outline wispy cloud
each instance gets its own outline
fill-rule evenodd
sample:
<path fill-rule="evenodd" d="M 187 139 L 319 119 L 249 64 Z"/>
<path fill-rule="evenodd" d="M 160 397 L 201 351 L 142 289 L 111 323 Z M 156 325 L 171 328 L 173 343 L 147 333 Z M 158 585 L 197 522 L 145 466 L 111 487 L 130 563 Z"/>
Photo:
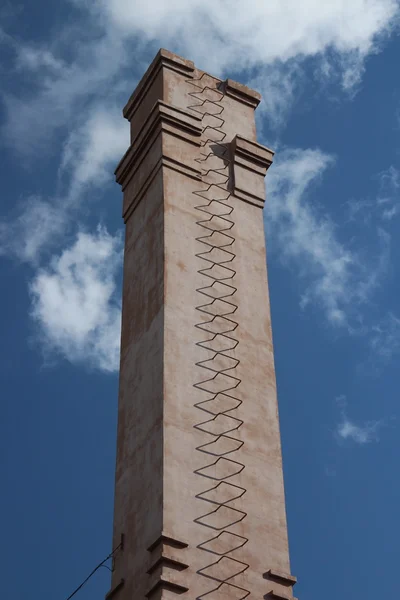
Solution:
<path fill-rule="evenodd" d="M 342 0 L 332 3 L 321 4 L 311 0 L 306 0 L 301 4 L 293 2 L 289 7 L 281 3 L 268 3 L 258 0 L 252 3 L 251 10 L 239 0 L 232 0 L 222 3 L 216 3 L 212 0 L 195 0 L 190 3 L 181 0 L 169 5 L 160 0 L 150 4 L 133 4 L 127 0 L 98 0 L 94 4 L 101 7 L 121 31 L 143 35 L 150 39 L 165 39 L 171 41 L 179 35 L 179 43 L 186 52 L 207 62 L 207 67 L 215 69 L 240 67 L 246 68 L 252 63 L 270 63 L 277 59 L 287 61 L 298 55 L 313 56 L 330 48 L 345 56 L 356 52 L 362 58 L 375 49 L 378 41 L 377 36 L 390 32 L 399 7 L 396 0 L 354 0 L 350 3 Z M 199 36 L 193 37 L 194 27 Z"/>
<path fill-rule="evenodd" d="M 392 165 L 387 169 L 379 174 L 380 186 L 377 203 L 381 213 L 381 218 L 385 221 L 389 221 L 399 214 L 400 204 L 400 171 Z"/>
<path fill-rule="evenodd" d="M 262 95 L 263 100 L 256 113 L 257 125 L 260 132 L 262 132 L 268 124 L 269 131 L 277 132 L 281 131 L 285 123 L 296 98 L 300 96 L 304 86 L 304 73 L 299 60 L 293 59 L 286 62 L 276 61 L 270 65 L 266 65 L 257 68 L 257 74 L 247 81 L 248 86 L 259 91 Z"/>
<path fill-rule="evenodd" d="M 32 196 L 19 202 L 10 217 L 0 222 L 0 254 L 13 256 L 21 261 L 36 265 L 40 262 L 43 252 L 54 245 L 60 246 L 65 241 L 65 234 L 69 232 L 72 220 L 79 214 L 80 206 L 83 197 L 88 196 L 92 201 L 97 197 L 98 189 L 113 180 L 113 167 L 129 145 L 129 129 L 113 106 L 108 111 L 104 109 L 94 110 L 89 119 L 67 137 L 60 158 L 57 192 L 53 198 L 45 199 L 39 196 Z"/>
<path fill-rule="evenodd" d="M 378 356 L 385 363 L 391 360 L 393 356 L 400 351 L 400 318 L 391 312 L 383 317 L 379 323 L 373 326 L 370 338 L 370 347 L 373 352 L 374 357 Z"/>
<path fill-rule="evenodd" d="M 30 286 L 32 298 L 32 316 L 37 326 L 38 338 L 46 356 L 58 355 L 74 363 L 86 364 L 107 372 L 115 372 L 119 366 L 120 325 L 120 302 L 116 287 L 116 279 L 119 273 L 122 257 L 122 245 L 120 236 L 113 237 L 102 227 L 95 234 L 79 233 L 74 243 L 58 256 L 54 256 L 49 266 L 38 270 Z"/>
<path fill-rule="evenodd" d="M 81 128 L 82 121 L 90 119 L 93 107 L 107 110 L 117 97 L 121 106 L 123 101 L 119 96 L 124 86 L 134 85 L 136 80 L 131 78 L 130 82 L 118 78 L 128 59 L 122 40 L 115 30 L 103 30 L 99 36 L 97 24 L 93 23 L 86 33 L 75 28 L 65 29 L 64 38 L 51 40 L 43 47 L 31 46 L 28 42 L 16 41 L 15 62 L 14 66 L 27 83 L 18 94 L 10 90 L 3 89 L 2 94 L 6 117 L 2 127 L 3 141 L 23 155 L 33 157 L 40 151 L 42 158 L 46 156 L 51 148 L 54 153 L 54 145 L 50 145 L 56 132 L 71 133 L 76 127 Z M 69 59 L 65 58 L 67 45 L 70 45 Z M 129 87 L 126 87 L 125 95 L 129 95 Z"/>
<path fill-rule="evenodd" d="M 379 441 L 378 432 L 384 424 L 384 420 L 366 422 L 361 424 L 356 424 L 355 422 L 351 421 L 344 415 L 342 419 L 338 425 L 335 434 L 339 441 L 347 440 L 355 443 L 359 445 L 364 445 L 373 442 Z"/>
<path fill-rule="evenodd" d="M 37 196 L 33 196 L 19 203 L 11 217 L 0 222 L 0 255 L 6 255 L 14 257 L 23 262 L 27 262 L 34 265 L 38 264 L 43 247 L 52 242 L 60 239 L 67 229 L 67 219 L 64 207 L 57 206 L 52 202 Z"/>
<path fill-rule="evenodd" d="M 64 61 L 56 57 L 47 49 L 16 45 L 16 67 L 22 70 L 37 71 L 44 69 L 53 72 L 60 73 L 67 66 Z"/>
<path fill-rule="evenodd" d="M 356 422 L 348 417 L 347 410 L 347 396 L 342 394 L 335 400 L 337 405 L 340 409 L 341 418 L 335 428 L 334 433 L 334 437 L 339 444 L 342 444 L 346 441 L 361 445 L 365 445 L 370 443 L 379 441 L 379 433 L 382 428 L 383 427 L 387 426 L 387 420 L 383 419 L 360 422 Z"/>
<path fill-rule="evenodd" d="M 114 106 L 112 107 L 95 107 L 87 120 L 83 122 L 81 126 L 70 133 L 64 144 L 59 172 L 61 176 L 67 176 L 69 180 L 67 199 L 73 202 L 80 197 L 83 191 L 90 189 L 92 192 L 112 177 L 112 171 L 111 166 L 116 164 L 129 146 L 129 128 L 121 117 L 121 111 Z"/>
<path fill-rule="evenodd" d="M 349 222 L 361 222 L 365 225 L 375 224 L 377 220 L 381 221 L 383 225 L 387 225 L 400 213 L 400 171 L 392 165 L 389 168 L 377 174 L 374 178 L 377 182 L 376 196 L 362 199 L 355 199 L 349 200 L 346 204 Z"/>
<path fill-rule="evenodd" d="M 390 237 L 382 228 L 377 233 L 380 249 L 374 265 L 364 262 L 361 256 L 341 241 L 335 224 L 329 216 L 318 209 L 318 203 L 312 203 L 310 199 L 311 190 L 329 167 L 334 164 L 334 157 L 325 153 L 318 149 L 287 149 L 279 152 L 276 163 L 271 169 L 267 178 L 267 198 L 266 225 L 272 247 L 278 243 L 280 256 L 285 260 L 294 264 L 307 284 L 301 299 L 303 309 L 311 303 L 319 305 L 324 312 L 330 324 L 352 328 L 352 320 L 361 304 L 367 302 L 386 270 L 389 259 Z"/>

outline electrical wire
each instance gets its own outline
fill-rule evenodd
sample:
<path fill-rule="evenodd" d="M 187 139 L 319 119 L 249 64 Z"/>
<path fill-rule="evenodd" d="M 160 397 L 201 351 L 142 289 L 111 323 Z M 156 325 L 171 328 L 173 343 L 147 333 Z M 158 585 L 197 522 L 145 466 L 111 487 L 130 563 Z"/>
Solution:
<path fill-rule="evenodd" d="M 102 561 L 98 564 L 86 578 L 68 597 L 66 600 L 71 600 L 83 587 L 88 581 L 101 567 L 105 566 L 105 564 L 109 559 L 113 557 L 116 552 L 121 548 L 122 548 L 122 540 L 121 543 Z"/>

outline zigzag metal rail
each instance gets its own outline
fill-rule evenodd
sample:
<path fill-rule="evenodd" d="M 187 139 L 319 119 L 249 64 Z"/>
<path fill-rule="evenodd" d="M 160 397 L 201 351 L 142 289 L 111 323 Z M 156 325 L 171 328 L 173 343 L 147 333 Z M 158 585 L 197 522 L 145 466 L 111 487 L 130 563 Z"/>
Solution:
<path fill-rule="evenodd" d="M 208 202 L 194 208 L 209 215 L 208 219 L 197 221 L 197 225 L 210 233 L 195 239 L 209 248 L 195 256 L 210 264 L 197 272 L 211 279 L 211 285 L 195 290 L 211 301 L 195 308 L 212 319 L 198 323 L 196 327 L 212 334 L 210 338 L 195 345 L 215 353 L 213 357 L 195 363 L 199 367 L 205 369 L 210 377 L 193 385 L 212 396 L 194 406 L 213 417 L 194 425 L 197 429 L 213 436 L 213 440 L 198 446 L 196 450 L 218 458 L 213 462 L 195 472 L 218 483 L 196 497 L 211 504 L 213 509 L 195 520 L 196 522 L 219 533 L 197 546 L 202 550 L 218 556 L 218 560 L 199 570 L 200 574 L 219 585 L 197 598 L 212 600 L 213 595 L 226 591 L 236 600 L 244 600 L 251 592 L 234 584 L 230 580 L 246 571 L 249 565 L 228 555 L 241 548 L 248 542 L 248 538 L 226 531 L 230 527 L 246 518 L 247 513 L 229 506 L 229 503 L 240 498 L 246 493 L 246 489 L 227 481 L 242 471 L 246 466 L 230 457 L 243 446 L 243 442 L 232 435 L 244 422 L 230 414 L 242 405 L 242 400 L 232 395 L 242 381 L 229 373 L 241 362 L 225 353 L 235 349 L 240 342 L 232 336 L 239 324 L 231 318 L 239 307 L 232 301 L 237 289 L 234 284 L 235 270 L 229 266 L 236 256 L 232 249 L 235 239 L 229 232 L 235 224 L 230 218 L 234 208 L 227 203 L 231 194 L 227 188 L 229 177 L 226 172 L 230 162 L 227 148 L 223 143 L 226 136 L 222 129 L 225 122 L 221 115 L 224 109 L 221 103 L 224 93 L 201 83 L 205 73 L 197 80 L 187 81 L 198 89 L 188 94 L 198 102 L 187 107 L 201 114 L 203 119 L 202 158 L 196 160 L 200 163 L 212 162 L 213 155 L 225 163 L 223 167 L 203 170 L 203 181 L 209 186 L 193 193 Z M 230 540 L 229 550 L 222 552 L 215 551 L 215 543 Z M 222 452 L 218 444 L 228 440 L 232 448 Z M 225 579 L 218 575 L 221 565 L 230 573 Z M 229 421 L 230 427 L 221 431 L 220 419 Z M 228 519 L 223 526 L 218 526 L 218 518 L 221 514 Z M 221 501 L 217 496 L 228 491 L 228 499 Z M 228 408 L 218 407 L 219 402 L 228 402 Z M 222 465 L 222 475 L 218 478 L 217 471 Z M 215 126 L 203 123 L 214 121 Z"/>

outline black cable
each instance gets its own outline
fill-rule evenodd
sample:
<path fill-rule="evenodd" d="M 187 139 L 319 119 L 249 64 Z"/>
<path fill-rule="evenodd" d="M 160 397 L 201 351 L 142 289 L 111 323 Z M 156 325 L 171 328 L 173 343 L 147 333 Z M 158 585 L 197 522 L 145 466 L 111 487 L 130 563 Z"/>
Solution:
<path fill-rule="evenodd" d="M 111 558 L 112 558 L 115 553 L 122 547 L 122 541 L 103 561 L 96 566 L 93 570 L 86 578 L 72 593 L 66 600 L 71 600 L 72 597 L 76 595 L 76 593 L 82 589 L 82 588 L 93 575 L 99 569 Z"/>

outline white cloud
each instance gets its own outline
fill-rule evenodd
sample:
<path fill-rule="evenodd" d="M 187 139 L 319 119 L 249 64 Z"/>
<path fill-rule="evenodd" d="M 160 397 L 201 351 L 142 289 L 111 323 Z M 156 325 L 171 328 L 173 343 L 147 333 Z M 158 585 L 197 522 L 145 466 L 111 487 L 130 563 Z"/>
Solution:
<path fill-rule="evenodd" d="M 65 64 L 62 60 L 56 58 L 48 49 L 37 48 L 26 46 L 17 46 L 17 66 L 22 69 L 26 69 L 36 71 L 42 68 L 48 69 L 51 71 L 59 71 L 67 66 Z"/>
<path fill-rule="evenodd" d="M 392 165 L 389 168 L 383 171 L 379 174 L 381 187 L 381 192 L 384 193 L 387 191 L 390 193 L 397 192 L 400 188 L 400 171 Z"/>
<path fill-rule="evenodd" d="M 355 315 L 359 305 L 367 301 L 386 270 L 389 260 L 390 236 L 382 228 L 377 232 L 380 248 L 378 258 L 373 265 L 369 256 L 367 263 L 356 253 L 340 241 L 336 226 L 329 216 L 321 212 L 308 198 L 311 188 L 334 162 L 334 157 L 325 153 L 318 149 L 289 149 L 278 152 L 276 162 L 267 175 L 267 197 L 265 221 L 271 247 L 278 246 L 280 257 L 295 264 L 299 274 L 305 278 L 307 286 L 300 302 L 303 308 L 313 302 L 322 308 L 329 322 L 334 325 L 345 325 L 351 330 L 351 317 Z"/>
<path fill-rule="evenodd" d="M 298 56 L 313 56 L 331 48 L 342 54 L 357 53 L 364 57 L 374 49 L 377 35 L 390 30 L 399 7 L 397 0 L 338 0 L 333 3 L 322 3 L 317 0 L 305 0 L 301 3 L 295 2 L 265 2 L 261 0 L 253 0 L 250 5 L 238 0 L 219 2 L 212 0 L 177 0 L 167 3 L 161 0 L 152 3 L 134 2 L 127 0 L 98 0 L 97 2 L 122 31 L 144 35 L 148 39 L 158 39 L 172 42 L 178 39 L 183 50 L 192 56 L 207 62 L 207 68 L 220 69 L 245 68 L 252 64 L 272 63 L 275 59 L 286 61 Z"/>
<path fill-rule="evenodd" d="M 392 165 L 389 168 L 377 174 L 373 179 L 377 180 L 377 189 L 375 198 L 353 199 L 346 203 L 347 207 L 349 221 L 357 222 L 361 222 L 366 225 L 377 222 L 378 218 L 386 225 L 396 217 L 400 211 L 400 171 Z"/>
<path fill-rule="evenodd" d="M 296 97 L 302 89 L 303 71 L 297 61 L 291 60 L 285 64 L 281 63 L 276 63 L 259 68 L 257 75 L 250 79 L 246 82 L 248 86 L 262 94 L 262 101 L 256 113 L 257 126 L 260 133 L 267 123 L 272 130 L 277 130 L 281 129 L 285 122 Z"/>
<path fill-rule="evenodd" d="M 377 202 L 378 208 L 381 212 L 381 218 L 385 221 L 391 221 L 395 216 L 399 214 L 400 204 L 400 171 L 392 165 L 389 168 L 379 174 L 380 188 Z"/>
<path fill-rule="evenodd" d="M 51 202 L 35 196 L 19 203 L 17 210 L 17 216 L 13 219 L 0 221 L 0 254 L 13 256 L 23 262 L 37 264 L 43 247 L 60 238 L 67 228 L 67 215 L 63 206 L 56 206 Z"/>
<path fill-rule="evenodd" d="M 350 441 L 360 445 L 364 445 L 373 442 L 379 441 L 378 434 L 379 431 L 382 427 L 387 425 L 387 421 L 383 419 L 373 421 L 369 421 L 361 423 L 357 423 L 349 419 L 346 412 L 347 402 L 346 395 L 342 394 L 335 399 L 336 404 L 341 408 L 341 419 L 335 429 L 334 434 L 337 441 L 341 444 L 345 441 Z"/>
<path fill-rule="evenodd" d="M 90 120 L 93 108 L 106 111 L 116 98 L 122 107 L 123 101 L 119 96 L 122 88 L 126 100 L 136 82 L 135 78 L 128 81 L 121 79 L 120 71 L 129 59 L 121 36 L 114 30 L 98 32 L 97 24 L 94 20 L 84 33 L 74 27 L 70 30 L 66 27 L 60 40 L 48 43 L 42 48 L 34 47 L 22 42 L 16 45 L 16 66 L 29 81 L 34 80 L 34 88 L 24 86 L 20 95 L 2 89 L 3 101 L 6 112 L 6 120 L 3 126 L 3 140 L 22 154 L 31 156 L 36 154 L 39 148 L 42 157 L 55 148 L 50 142 L 54 133 L 62 128 L 70 132 L 81 126 L 84 119 Z M 63 59 L 65 52 L 64 46 L 68 46 L 68 53 L 73 55 L 69 62 Z"/>
<path fill-rule="evenodd" d="M 400 348 L 400 318 L 391 312 L 389 312 L 386 316 L 382 318 L 380 322 L 372 327 L 369 343 L 374 356 L 374 357 L 378 356 L 382 361 L 387 362 L 391 360 L 393 356 L 399 352 Z"/>
<path fill-rule="evenodd" d="M 67 178 L 66 192 L 46 200 L 36 195 L 18 203 L 14 216 L 0 222 L 0 254 L 12 255 L 21 261 L 37 264 L 44 250 L 58 242 L 62 242 L 65 234 L 79 208 L 79 204 L 85 192 L 89 192 L 91 199 L 96 197 L 95 190 L 113 179 L 113 170 L 129 145 L 129 128 L 116 110 L 94 109 L 89 119 L 79 128 L 71 132 L 64 145 L 59 172 L 60 179 Z"/>
<path fill-rule="evenodd" d="M 347 218 L 349 222 L 360 223 L 364 225 L 368 225 L 370 224 L 373 213 L 376 208 L 376 200 L 368 199 L 351 199 L 345 203 L 347 211 Z"/>
<path fill-rule="evenodd" d="M 96 234 L 79 233 L 74 244 L 52 260 L 50 266 L 40 269 L 35 276 L 30 287 L 32 298 L 32 316 L 38 326 L 39 338 L 47 354 L 57 353 L 73 363 L 82 363 L 107 372 L 115 372 L 119 366 L 120 327 L 120 304 L 116 288 L 116 278 L 119 272 L 122 255 L 122 245 L 120 236 L 112 237 L 105 229 L 99 228 Z"/>
<path fill-rule="evenodd" d="M 68 194 L 68 198 L 73 201 L 78 198 L 84 189 L 88 187 L 95 188 L 103 184 L 106 180 L 111 180 L 113 171 L 112 165 L 116 166 L 129 146 L 129 127 L 121 117 L 121 111 L 113 108 L 98 107 L 80 127 L 72 131 L 64 145 L 60 169 L 61 174 L 68 173 L 70 180 Z"/>
<path fill-rule="evenodd" d="M 345 415 L 337 427 L 336 434 L 340 440 L 348 440 L 360 445 L 364 445 L 379 440 L 378 433 L 379 428 L 383 425 L 383 421 L 377 421 L 367 422 L 361 425 L 356 424 L 348 419 Z"/>
<path fill-rule="evenodd" d="M 322 304 L 330 321 L 342 323 L 346 318 L 342 306 L 346 302 L 347 284 L 351 276 L 351 270 L 354 260 L 352 254 L 342 246 L 336 237 L 334 225 L 326 216 L 321 215 L 307 202 L 306 193 L 311 184 L 315 182 L 334 161 L 333 157 L 318 150 L 306 150 L 292 149 L 279 152 L 276 164 L 271 169 L 267 177 L 267 197 L 266 226 L 271 238 L 272 244 L 278 243 L 284 258 L 296 261 L 304 273 L 314 272 L 314 281 L 303 296 L 303 305 L 308 304 L 313 297 Z"/>

